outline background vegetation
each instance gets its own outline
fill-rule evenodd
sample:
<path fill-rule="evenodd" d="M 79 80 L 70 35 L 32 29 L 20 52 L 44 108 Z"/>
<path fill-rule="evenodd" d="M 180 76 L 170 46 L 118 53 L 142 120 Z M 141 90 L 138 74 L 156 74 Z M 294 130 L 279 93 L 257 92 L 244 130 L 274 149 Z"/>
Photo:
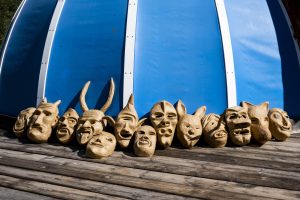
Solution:
<path fill-rule="evenodd" d="M 5 35 L 9 27 L 10 23 L 11 20 L 21 1 L 22 0 L 0 0 L 0 46 L 1 48 L 5 37 Z"/>

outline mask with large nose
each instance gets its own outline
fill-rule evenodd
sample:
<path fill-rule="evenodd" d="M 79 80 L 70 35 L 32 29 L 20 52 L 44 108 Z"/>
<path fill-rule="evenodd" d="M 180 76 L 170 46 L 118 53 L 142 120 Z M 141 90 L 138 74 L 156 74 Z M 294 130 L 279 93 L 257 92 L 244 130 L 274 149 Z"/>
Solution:
<path fill-rule="evenodd" d="M 270 110 L 268 114 L 270 120 L 269 125 L 269 126 L 271 133 L 275 139 L 279 141 L 283 141 L 290 137 L 292 130 L 292 125 L 289 118 L 288 113 L 283 110 L 279 108 L 274 108 Z"/>
<path fill-rule="evenodd" d="M 32 141 L 38 143 L 48 142 L 47 141 L 51 135 L 52 131 L 53 128 L 56 127 L 56 124 L 58 120 L 58 106 L 60 105 L 61 101 L 59 100 L 54 103 L 47 103 L 47 101 L 45 97 L 43 100 L 37 108 L 32 115 L 27 133 L 27 137 Z"/>
<path fill-rule="evenodd" d="M 173 139 L 177 122 L 178 121 L 177 117 L 177 113 L 173 105 L 170 103 L 166 101 L 163 101 L 156 103 L 152 108 L 150 112 L 150 119 L 153 126 L 156 131 L 157 135 L 157 141 L 160 146 L 164 148 L 170 147 L 173 140 Z"/>
<path fill-rule="evenodd" d="M 242 107 L 243 107 L 247 108 L 249 117 L 250 117 L 251 123 L 251 133 L 252 137 L 257 143 L 262 144 L 266 143 L 267 141 L 271 140 L 272 135 L 269 129 L 269 119 L 268 114 L 269 102 L 265 102 L 259 105 L 254 105 L 250 103 L 246 102 L 241 102 Z"/>
<path fill-rule="evenodd" d="M 110 89 L 107 101 L 106 102 L 100 110 L 94 109 L 89 109 L 86 103 L 85 98 L 88 88 L 90 84 L 90 81 L 86 83 L 81 92 L 80 99 L 80 104 L 83 111 L 83 115 L 79 118 L 76 130 L 76 138 L 77 142 L 81 145 L 83 145 L 87 144 L 90 139 L 95 135 L 99 134 L 104 128 L 106 125 L 107 121 L 103 119 L 105 115 L 106 110 L 110 107 L 111 104 L 113 99 L 115 86 L 114 85 L 113 79 L 111 79 L 110 84 Z"/>
<path fill-rule="evenodd" d="M 202 127 L 201 120 L 205 114 L 206 110 L 205 106 L 198 108 L 194 115 L 187 114 L 187 111 L 185 106 L 180 99 L 177 104 L 176 108 L 179 118 L 179 120 L 177 126 L 177 136 L 181 144 L 186 148 L 192 148 L 199 140 L 202 134 Z"/>

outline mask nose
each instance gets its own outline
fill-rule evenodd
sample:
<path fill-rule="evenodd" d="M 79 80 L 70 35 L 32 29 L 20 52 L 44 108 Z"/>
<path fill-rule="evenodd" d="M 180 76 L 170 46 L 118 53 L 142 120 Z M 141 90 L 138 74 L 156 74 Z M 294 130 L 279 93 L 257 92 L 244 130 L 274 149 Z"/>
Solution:
<path fill-rule="evenodd" d="M 169 126 L 170 124 L 170 122 L 165 119 L 160 123 L 164 126 Z"/>
<path fill-rule="evenodd" d="M 190 129 L 188 132 L 189 135 L 194 135 L 195 133 L 193 129 Z"/>
<path fill-rule="evenodd" d="M 43 114 L 39 114 L 41 115 L 38 115 L 37 120 L 36 118 L 35 124 L 41 125 L 43 122 L 43 116 L 44 118 Z"/>
<path fill-rule="evenodd" d="M 88 128 L 91 127 L 91 124 L 88 120 L 84 122 L 83 126 L 84 128 Z"/>

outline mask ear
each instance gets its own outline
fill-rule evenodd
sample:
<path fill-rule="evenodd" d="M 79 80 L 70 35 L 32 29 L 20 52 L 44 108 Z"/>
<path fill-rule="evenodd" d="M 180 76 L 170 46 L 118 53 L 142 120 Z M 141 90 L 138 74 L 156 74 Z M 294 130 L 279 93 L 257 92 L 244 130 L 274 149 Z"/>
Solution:
<path fill-rule="evenodd" d="M 250 103 L 245 101 L 243 101 L 240 103 L 242 107 L 247 108 L 251 107 L 252 106 L 254 105 Z"/>
<path fill-rule="evenodd" d="M 187 115 L 187 111 L 185 106 L 182 102 L 181 100 L 178 100 L 176 107 L 177 115 L 178 113 L 179 118 L 182 118 L 186 113 Z"/>
<path fill-rule="evenodd" d="M 138 128 L 143 125 L 143 123 L 148 119 L 146 118 L 141 118 L 143 119 L 139 120 L 137 127 Z"/>
<path fill-rule="evenodd" d="M 259 106 L 261 107 L 267 111 L 269 110 L 269 102 L 267 101 L 265 102 L 264 102 Z"/>
<path fill-rule="evenodd" d="M 206 106 L 201 106 L 203 107 L 198 108 L 195 113 L 194 116 L 196 116 L 200 118 L 200 120 L 204 117 L 206 110 Z"/>
<path fill-rule="evenodd" d="M 110 116 L 104 116 L 102 119 L 103 123 L 107 123 L 107 121 L 109 125 L 113 127 L 114 127 L 115 123 L 115 120 Z M 105 124 L 104 124 L 105 126 L 107 125 Z"/>

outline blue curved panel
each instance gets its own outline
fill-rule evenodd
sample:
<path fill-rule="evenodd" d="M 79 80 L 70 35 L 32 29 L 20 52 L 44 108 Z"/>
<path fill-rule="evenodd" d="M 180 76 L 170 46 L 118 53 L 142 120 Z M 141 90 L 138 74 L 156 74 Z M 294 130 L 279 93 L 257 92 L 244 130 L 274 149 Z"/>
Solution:
<path fill-rule="evenodd" d="M 144 115 L 150 110 L 154 103 L 164 99 L 174 104 L 178 99 L 182 99 L 189 112 L 193 112 L 202 105 L 206 105 L 208 112 L 222 113 L 227 106 L 225 72 L 223 52 L 217 13 L 214 1 L 210 0 L 191 0 L 187 1 L 175 0 L 154 0 L 150 1 L 139 1 L 138 7 L 137 22 L 135 55 L 134 78 L 134 90 L 136 107 L 139 114 Z"/>
<path fill-rule="evenodd" d="M 52 47 L 47 77 L 45 95 L 49 101 L 54 101 L 61 99 L 60 113 L 62 113 L 69 107 L 75 107 L 81 114 L 81 110 L 78 102 L 80 92 L 84 84 L 90 79 L 91 85 L 87 95 L 87 103 L 90 109 L 95 108 L 101 108 L 108 96 L 109 83 L 110 77 L 114 78 L 116 89 L 113 104 L 106 114 L 115 115 L 120 111 L 122 100 L 123 62 L 122 64 L 123 55 L 125 26 L 126 22 L 127 4 L 127 0 L 91 0 L 87 1 L 83 0 L 66 0 L 57 28 Z"/>
<path fill-rule="evenodd" d="M 25 108 L 36 105 L 37 91 L 38 81 L 42 57 L 44 46 L 50 23 L 57 1 L 53 0 L 26 0 L 26 1 L 18 17 L 15 22 L 15 26 L 11 30 L 11 36 L 7 46 L 6 52 L 4 52 L 4 58 L 0 76 L 0 113 L 13 116 L 17 116 L 20 111 Z"/>
<path fill-rule="evenodd" d="M 248 101 L 257 104 L 266 101 L 270 101 L 270 107 L 276 107 L 283 108 L 283 88 L 282 77 L 281 62 L 277 40 L 275 29 L 267 3 L 265 0 L 225 0 L 232 43 L 236 77 L 237 91 L 237 98 L 238 102 L 243 101 Z"/>

